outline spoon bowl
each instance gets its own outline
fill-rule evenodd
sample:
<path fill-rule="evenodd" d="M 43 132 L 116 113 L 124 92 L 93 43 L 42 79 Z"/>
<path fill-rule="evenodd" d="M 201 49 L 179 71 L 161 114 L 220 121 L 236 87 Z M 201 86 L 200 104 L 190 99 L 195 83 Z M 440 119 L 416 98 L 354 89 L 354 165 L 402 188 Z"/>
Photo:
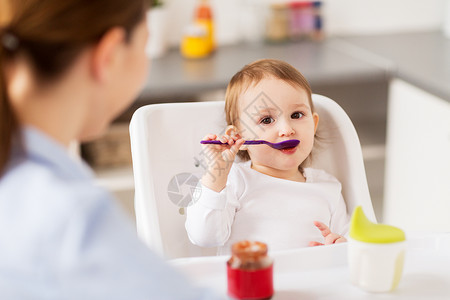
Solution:
<path fill-rule="evenodd" d="M 296 147 L 300 142 L 299 140 L 295 139 L 290 139 L 292 140 L 287 140 L 276 143 L 272 143 L 264 140 L 248 140 L 244 142 L 244 145 L 257 145 L 264 144 L 278 150 L 292 148 Z M 203 140 L 199 143 L 204 144 L 213 144 L 222 145 L 227 143 L 222 143 L 221 141 L 215 140 Z"/>

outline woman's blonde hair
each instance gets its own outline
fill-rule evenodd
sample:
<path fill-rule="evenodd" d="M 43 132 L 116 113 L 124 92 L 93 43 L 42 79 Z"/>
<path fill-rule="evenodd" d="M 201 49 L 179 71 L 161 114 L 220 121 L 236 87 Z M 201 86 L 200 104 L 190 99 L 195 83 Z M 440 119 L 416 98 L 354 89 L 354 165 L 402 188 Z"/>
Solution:
<path fill-rule="evenodd" d="M 239 128 L 239 121 L 240 117 L 239 112 L 239 105 L 238 101 L 240 97 L 249 87 L 257 85 L 262 79 L 271 77 L 282 80 L 290 84 L 296 88 L 300 88 L 306 91 L 312 112 L 315 112 L 312 100 L 312 93 L 310 85 L 304 76 L 295 68 L 289 64 L 283 61 L 274 59 L 261 59 L 263 60 L 258 60 L 245 66 L 233 76 L 228 85 L 225 97 L 225 108 L 226 120 L 228 125 L 233 125 Z M 250 159 L 248 152 L 245 150 L 240 150 L 237 154 L 241 160 L 246 161 Z"/>

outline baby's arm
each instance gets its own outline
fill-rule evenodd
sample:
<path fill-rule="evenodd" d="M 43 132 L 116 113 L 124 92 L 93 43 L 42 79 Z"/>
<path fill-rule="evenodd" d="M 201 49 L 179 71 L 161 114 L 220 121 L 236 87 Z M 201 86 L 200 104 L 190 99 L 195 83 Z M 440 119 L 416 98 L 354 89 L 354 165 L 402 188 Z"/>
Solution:
<path fill-rule="evenodd" d="M 333 201 L 331 203 L 333 208 L 330 222 L 329 227 L 322 222 L 314 221 L 314 225 L 321 231 L 321 233 L 325 240 L 323 244 L 316 241 L 310 241 L 309 246 L 327 245 L 330 244 L 345 242 L 347 241 L 346 236 L 348 236 L 349 217 L 347 213 L 346 203 L 342 195 L 341 190 L 341 185 L 336 178 L 332 177 L 332 181 L 339 183 L 339 196 L 332 199 Z"/>
<path fill-rule="evenodd" d="M 187 209 L 187 217 L 185 226 L 190 240 L 194 244 L 205 247 L 213 247 L 223 245 L 228 239 L 231 232 L 231 228 L 238 203 L 234 193 L 229 191 L 230 188 L 225 189 L 230 171 L 236 154 L 240 146 L 245 142 L 240 137 L 235 135 L 231 136 L 226 135 L 219 137 L 213 133 L 204 137 L 204 140 L 219 140 L 226 145 L 203 145 L 206 167 L 206 172 L 202 178 L 200 187 L 201 191 L 199 199 Z"/>
<path fill-rule="evenodd" d="M 187 208 L 187 216 L 185 226 L 190 240 L 193 244 L 204 247 L 213 247 L 222 246 L 229 238 L 231 233 L 231 229 L 238 204 L 237 198 L 233 196 L 234 193 L 230 191 L 230 187 L 227 186 L 224 190 L 219 193 L 213 191 L 208 188 L 201 185 L 201 194 L 199 199 L 192 205 Z"/>
<path fill-rule="evenodd" d="M 316 241 L 311 241 L 309 242 L 309 246 L 315 246 L 332 244 L 346 242 L 347 240 L 346 238 L 335 233 L 332 233 L 328 226 L 323 223 L 318 221 L 314 221 L 314 225 L 321 231 L 322 235 L 325 239 L 325 243 L 321 243 Z"/>

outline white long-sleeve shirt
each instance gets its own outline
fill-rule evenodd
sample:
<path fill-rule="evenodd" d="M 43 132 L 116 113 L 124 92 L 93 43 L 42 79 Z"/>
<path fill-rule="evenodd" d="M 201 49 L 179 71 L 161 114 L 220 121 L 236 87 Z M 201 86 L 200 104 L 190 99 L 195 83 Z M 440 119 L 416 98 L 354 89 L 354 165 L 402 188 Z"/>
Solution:
<path fill-rule="evenodd" d="M 314 226 L 313 221 L 319 221 L 329 226 L 332 232 L 346 236 L 348 232 L 349 216 L 346 209 L 346 205 L 341 193 L 341 184 L 336 178 L 322 170 L 307 168 L 303 171 L 307 182 L 298 182 L 277 178 L 263 174 L 251 168 L 251 161 L 243 163 L 235 163 L 230 171 L 226 187 L 219 193 L 201 185 L 201 190 L 198 200 L 187 209 L 186 229 L 191 242 L 197 245 L 205 247 L 219 247 L 218 254 L 229 254 L 233 243 L 243 240 L 256 240 L 267 243 L 270 250 L 283 250 L 308 246 L 309 241 L 325 242 L 321 232 Z"/>

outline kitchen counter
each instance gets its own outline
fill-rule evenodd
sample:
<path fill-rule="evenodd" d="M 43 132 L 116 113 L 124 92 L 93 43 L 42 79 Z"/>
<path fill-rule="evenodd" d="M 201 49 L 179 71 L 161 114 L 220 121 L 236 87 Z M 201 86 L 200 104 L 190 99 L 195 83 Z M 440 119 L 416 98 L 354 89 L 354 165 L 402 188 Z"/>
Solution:
<path fill-rule="evenodd" d="M 444 37 L 441 32 L 422 32 L 418 33 L 408 33 L 376 36 L 354 37 L 346 37 L 339 40 L 342 42 L 346 42 L 348 46 L 357 47 L 361 50 L 369 52 L 372 58 L 371 61 L 376 65 L 383 67 L 388 65 L 392 67 L 390 71 L 392 76 L 403 80 L 443 99 L 450 101 L 450 39 Z M 354 48 L 354 53 L 358 51 Z"/>
<path fill-rule="evenodd" d="M 242 44 L 220 47 L 212 56 L 198 60 L 188 60 L 181 57 L 177 49 L 170 50 L 165 56 L 152 61 L 151 70 L 140 99 L 177 98 L 184 95 L 184 102 L 192 95 L 212 90 L 225 89 L 232 76 L 246 64 L 261 58 L 272 58 L 285 60 L 302 72 L 313 87 L 320 85 L 334 85 L 355 83 L 361 81 L 386 81 L 389 74 L 386 69 L 358 57 L 347 54 L 339 48 L 341 41 L 331 38 L 320 42 L 303 41 L 295 43 L 273 44 Z"/>
<path fill-rule="evenodd" d="M 339 37 L 329 38 L 321 42 L 302 41 L 302 42 L 278 44 L 240 44 L 220 47 L 212 56 L 198 60 L 188 60 L 181 57 L 177 49 L 173 49 L 161 58 L 153 60 L 150 73 L 139 101 L 162 98 L 177 101 L 187 101 L 193 95 L 219 89 L 225 89 L 232 76 L 247 63 L 263 58 L 275 58 L 285 60 L 301 71 L 313 87 L 323 85 L 342 85 L 361 82 L 386 81 L 393 77 L 398 77 L 450 102 L 450 41 L 439 32 L 421 32 L 371 36 Z"/>

